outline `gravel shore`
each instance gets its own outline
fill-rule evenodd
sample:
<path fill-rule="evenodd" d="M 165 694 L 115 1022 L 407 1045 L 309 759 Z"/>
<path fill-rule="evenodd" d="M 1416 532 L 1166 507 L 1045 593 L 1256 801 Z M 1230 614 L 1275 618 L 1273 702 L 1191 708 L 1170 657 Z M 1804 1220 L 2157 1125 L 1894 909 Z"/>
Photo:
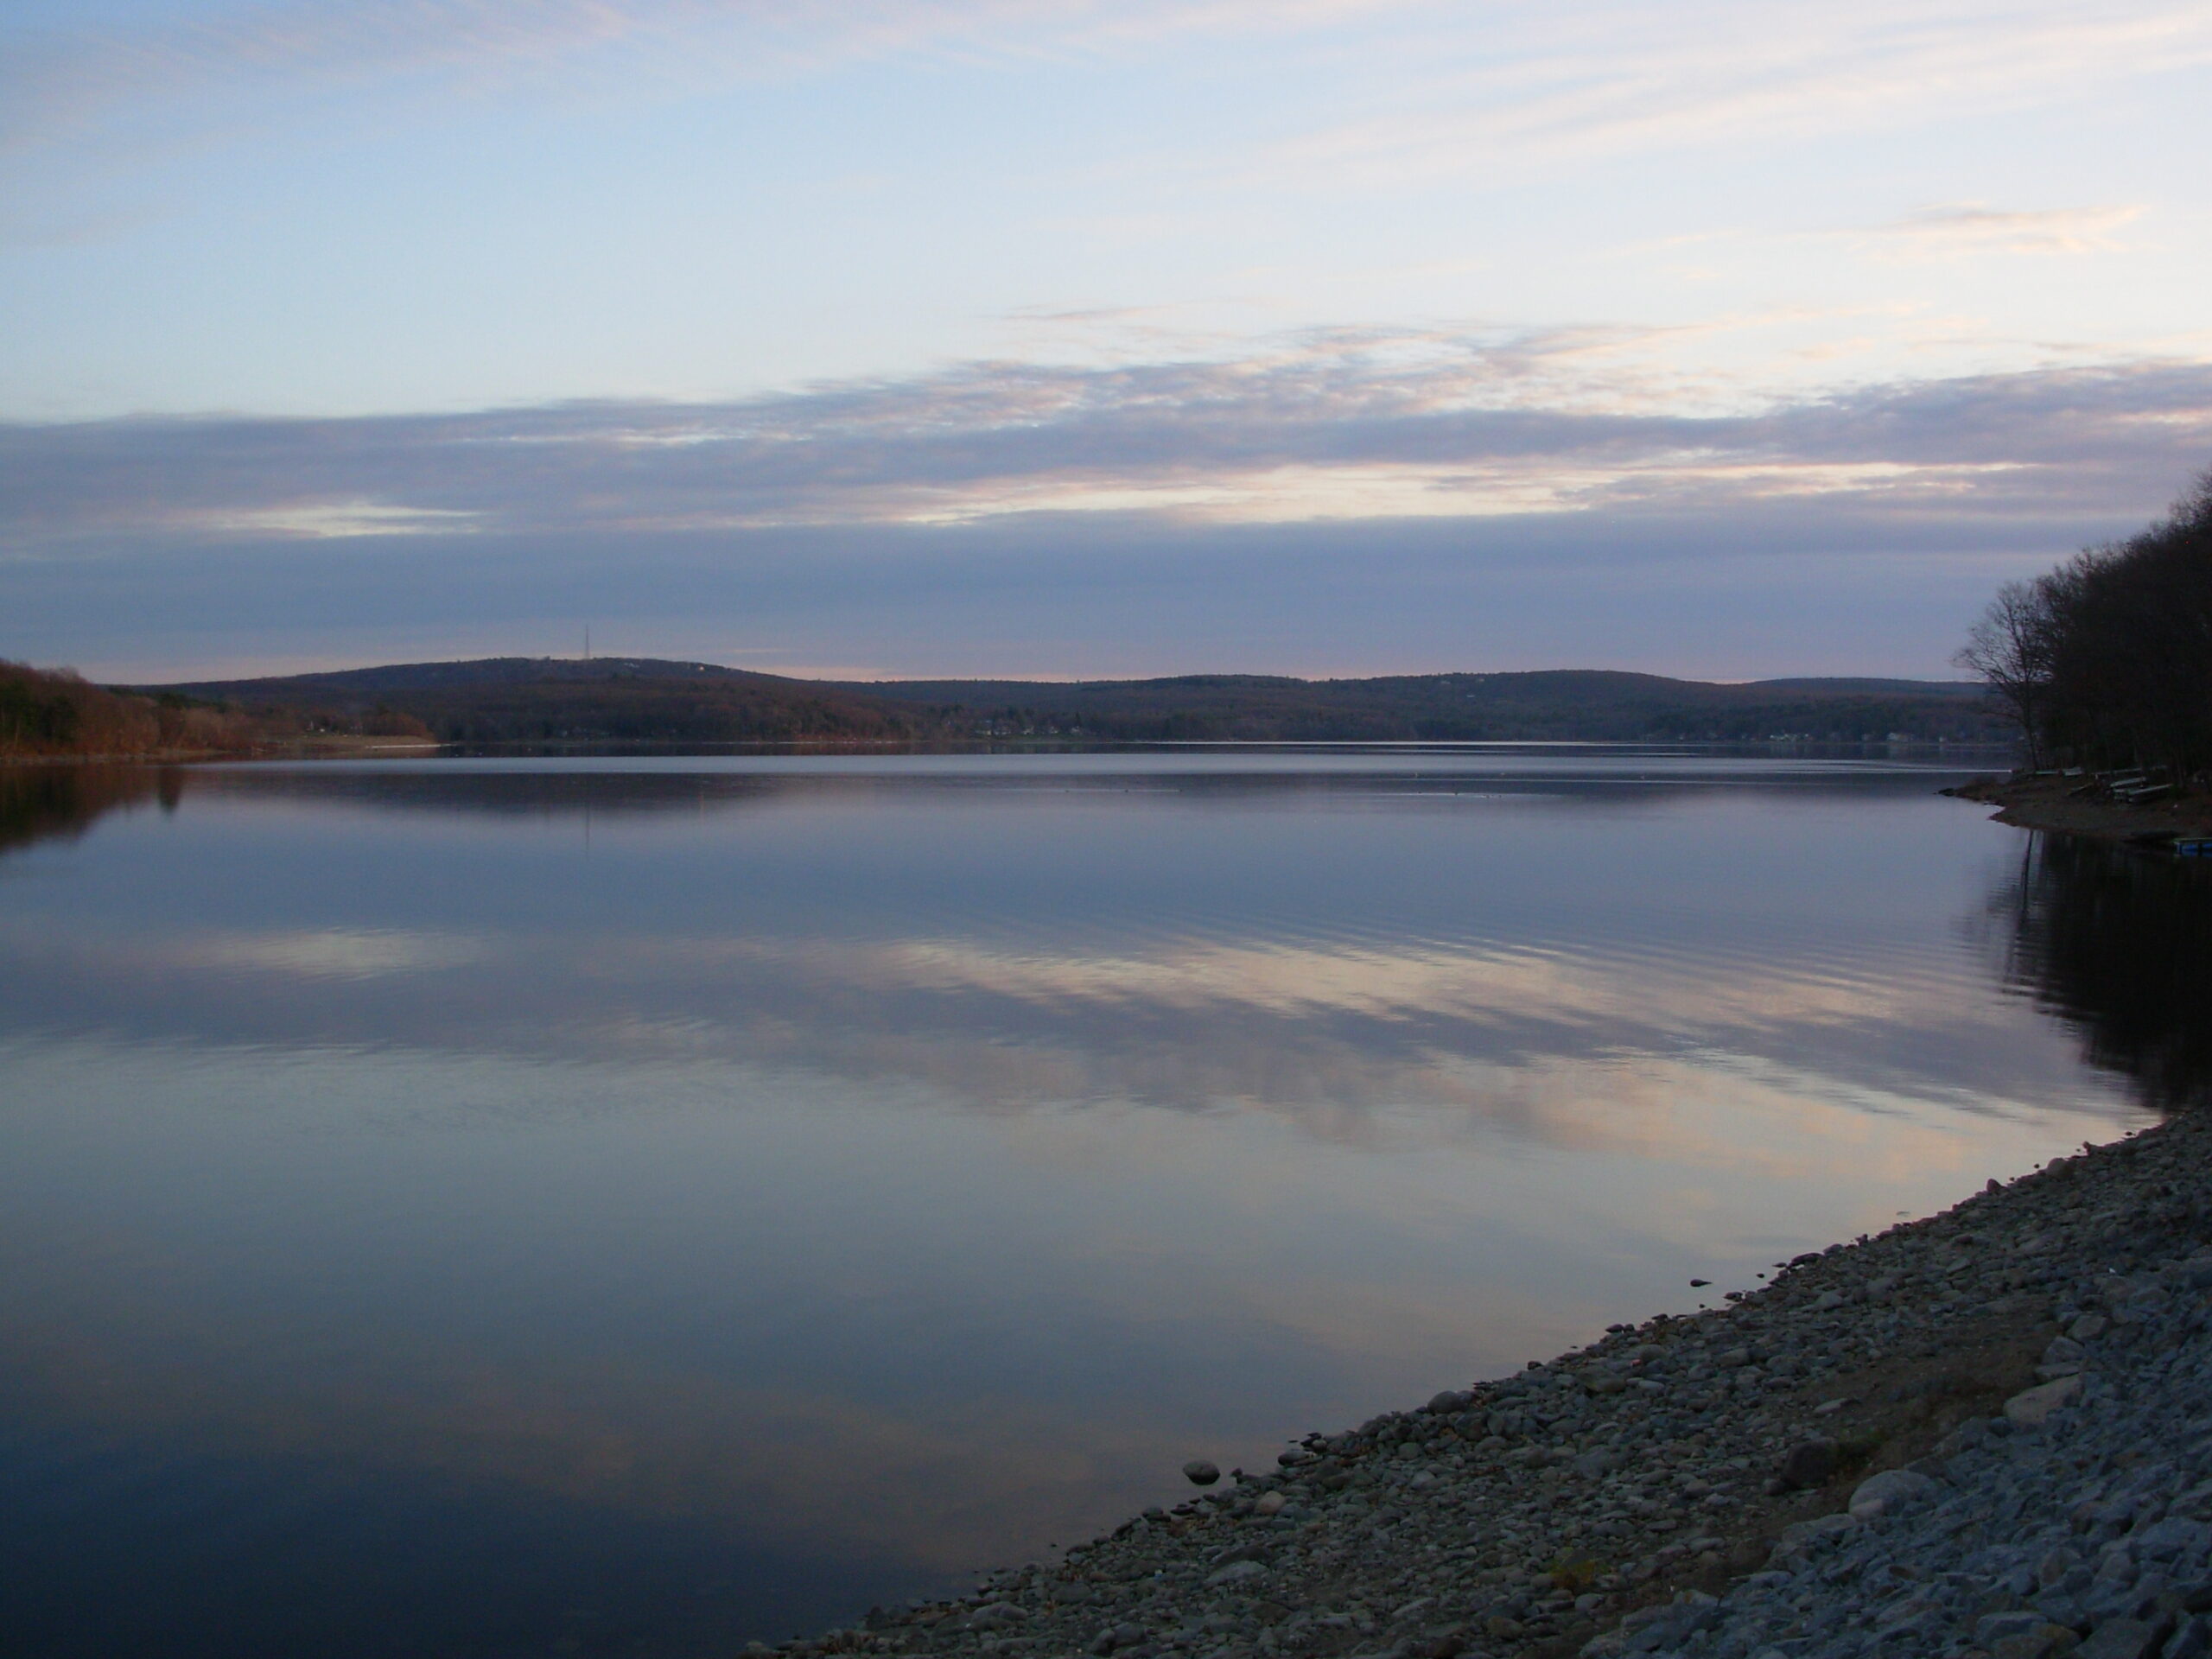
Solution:
<path fill-rule="evenodd" d="M 2212 800 L 2199 793 L 2133 804 L 2080 797 L 2081 778 L 2001 778 L 1982 777 L 1941 792 L 1965 800 L 1999 807 L 1993 820 L 2020 828 L 2058 832 L 2103 840 L 2153 842 L 2177 837 L 2212 836 Z"/>
<path fill-rule="evenodd" d="M 1735 1659 L 1872 1655 L 2194 1659 L 2212 1653 L 2212 1123 L 2186 1116 L 1989 1189 L 1940 1215 L 1796 1260 L 1723 1310 L 1618 1327 L 1587 1348 L 1286 1449 L 1275 1471 L 1236 1476 L 1170 1510 L 1153 1510 L 1055 1563 L 1001 1573 L 967 1599 L 887 1611 L 782 1652 L 1234 1659 L 1313 1655 L 1431 1659 L 1692 1654 Z"/>

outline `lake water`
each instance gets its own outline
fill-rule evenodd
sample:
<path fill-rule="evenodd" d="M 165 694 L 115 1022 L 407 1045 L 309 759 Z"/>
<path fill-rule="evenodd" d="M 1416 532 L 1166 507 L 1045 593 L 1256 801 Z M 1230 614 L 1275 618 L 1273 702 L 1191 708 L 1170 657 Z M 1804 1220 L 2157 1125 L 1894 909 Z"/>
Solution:
<path fill-rule="evenodd" d="M 1954 774 L 1898 763 L 1516 749 L 435 761 L 0 775 L 0 1649 L 34 1656 L 704 1655 L 820 1625 L 1064 1545 L 1179 1495 L 1185 1459 L 1255 1465 L 1304 1430 L 1338 1427 L 1592 1338 L 1611 1321 L 1698 1306 L 1800 1249 L 1875 1230 L 2133 1124 L 2199 1086 L 2208 912 L 2197 873 L 2093 849 L 2044 847 L 1933 791 Z"/>

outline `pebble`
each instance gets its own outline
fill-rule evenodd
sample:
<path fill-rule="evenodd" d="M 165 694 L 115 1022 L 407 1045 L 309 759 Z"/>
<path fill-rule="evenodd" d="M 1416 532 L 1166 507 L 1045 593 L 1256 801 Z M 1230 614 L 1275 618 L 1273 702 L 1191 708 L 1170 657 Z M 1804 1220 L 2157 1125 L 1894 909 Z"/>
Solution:
<path fill-rule="evenodd" d="M 1615 1328 L 1586 1348 L 1302 1443 L 1276 1467 L 1137 1518 L 1052 1562 L 997 1573 L 961 1601 L 873 1614 L 861 1625 L 788 1645 L 793 1659 L 836 1653 L 1052 1659 L 1087 1653 L 1149 1659 L 2212 1659 L 2212 1122 L 2181 1117 L 1852 1245 L 1804 1254 L 1728 1307 Z M 1880 1363 L 1916 1388 L 1991 1321 L 2024 1335 L 2012 1379 L 1972 1416 L 1931 1391 L 1926 1406 L 1945 1414 L 1912 1446 L 1883 1440 L 1910 1418 L 1856 1379 Z"/>

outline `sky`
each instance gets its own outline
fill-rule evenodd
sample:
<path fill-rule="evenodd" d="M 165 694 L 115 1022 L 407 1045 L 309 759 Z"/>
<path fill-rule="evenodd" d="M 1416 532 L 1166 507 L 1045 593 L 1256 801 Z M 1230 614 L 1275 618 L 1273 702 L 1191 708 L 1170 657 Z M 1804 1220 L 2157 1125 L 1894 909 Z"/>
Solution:
<path fill-rule="evenodd" d="M 648 653 L 835 677 L 1627 668 L 1711 678 L 1860 672 L 1952 677 L 1948 656 L 1995 585 L 2152 520 L 2212 462 L 2212 172 L 2202 165 L 2212 14 L 2201 2 L 1552 0 L 16 0 L 0 14 L 0 655 L 140 682 L 498 653 Z"/>

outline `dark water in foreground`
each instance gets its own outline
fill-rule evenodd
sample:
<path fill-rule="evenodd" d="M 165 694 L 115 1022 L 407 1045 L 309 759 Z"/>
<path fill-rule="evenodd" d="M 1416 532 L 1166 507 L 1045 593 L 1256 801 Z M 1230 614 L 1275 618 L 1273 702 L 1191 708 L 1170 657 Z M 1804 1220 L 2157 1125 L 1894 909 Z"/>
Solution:
<path fill-rule="evenodd" d="M 1289 1434 L 1342 1424 L 1737 1286 L 1789 1253 L 1931 1209 L 2202 1089 L 2210 911 L 2197 873 L 2092 849 L 2044 849 L 1933 792 L 1929 770 L 1580 751 L 430 763 L 0 776 L 0 1650 L 11 1655 L 701 1655 L 823 1624 L 1073 1540 L 1176 1493 L 1182 1459 L 1262 1460 Z"/>

